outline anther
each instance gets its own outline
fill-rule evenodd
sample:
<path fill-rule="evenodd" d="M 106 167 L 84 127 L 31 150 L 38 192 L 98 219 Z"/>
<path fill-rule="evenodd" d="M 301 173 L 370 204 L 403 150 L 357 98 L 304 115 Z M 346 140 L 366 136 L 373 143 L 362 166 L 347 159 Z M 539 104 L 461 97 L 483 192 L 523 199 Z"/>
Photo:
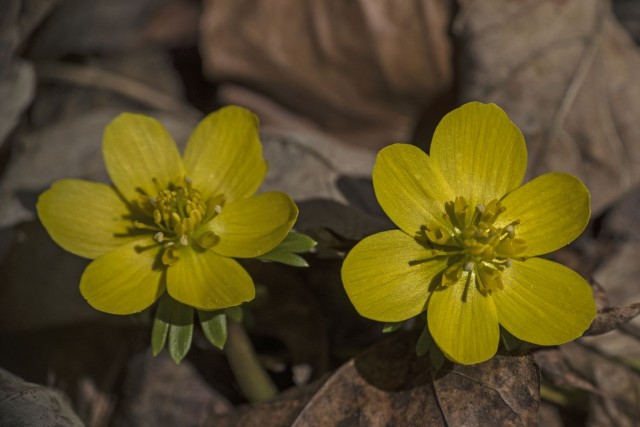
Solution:
<path fill-rule="evenodd" d="M 181 235 L 179 240 L 181 245 L 184 246 L 188 246 L 189 243 L 188 238 L 186 234 L 182 234 L 184 235 Z"/>
<path fill-rule="evenodd" d="M 216 245 L 221 239 L 212 231 L 208 231 L 197 237 L 196 242 L 202 247 L 206 249 L 210 248 Z"/>
<path fill-rule="evenodd" d="M 163 264 L 168 266 L 173 264 L 179 260 L 179 252 L 177 248 L 174 246 L 173 246 L 166 248 L 163 252 L 161 258 L 161 260 Z"/>
<path fill-rule="evenodd" d="M 515 235 L 515 228 L 514 226 L 510 224 L 504 228 L 504 231 L 508 234 L 509 238 L 513 238 Z"/>
<path fill-rule="evenodd" d="M 179 224 L 181 223 L 181 219 L 179 215 L 175 212 L 172 212 L 171 215 L 172 220 L 177 224 Z"/>
<path fill-rule="evenodd" d="M 468 261 L 464 264 L 463 269 L 463 270 L 467 272 L 471 272 L 473 270 L 474 266 L 474 262 L 472 261 Z"/>
<path fill-rule="evenodd" d="M 159 243 L 162 243 L 164 240 L 164 233 L 162 232 L 157 232 L 154 236 L 154 240 Z"/>

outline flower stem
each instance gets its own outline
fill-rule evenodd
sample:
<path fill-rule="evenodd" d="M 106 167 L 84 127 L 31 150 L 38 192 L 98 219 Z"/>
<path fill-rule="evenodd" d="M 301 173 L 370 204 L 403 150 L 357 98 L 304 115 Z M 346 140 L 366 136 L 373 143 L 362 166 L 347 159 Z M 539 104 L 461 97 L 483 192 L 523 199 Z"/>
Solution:
<path fill-rule="evenodd" d="M 227 325 L 228 334 L 226 344 L 224 350 L 231 368 L 241 390 L 249 402 L 261 402 L 269 400 L 277 396 L 278 390 L 265 370 L 258 359 L 254 349 L 244 328 L 240 323 L 230 320 Z"/>

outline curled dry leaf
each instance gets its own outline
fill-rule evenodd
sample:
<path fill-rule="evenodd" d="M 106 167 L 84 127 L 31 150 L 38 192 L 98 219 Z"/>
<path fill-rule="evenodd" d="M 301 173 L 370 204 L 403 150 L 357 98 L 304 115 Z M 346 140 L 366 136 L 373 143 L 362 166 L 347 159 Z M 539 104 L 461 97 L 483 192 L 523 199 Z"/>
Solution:
<path fill-rule="evenodd" d="M 596 318 L 584 335 L 598 335 L 606 333 L 626 324 L 640 314 L 640 303 L 636 303 L 626 306 L 607 307 L 599 311 Z"/>

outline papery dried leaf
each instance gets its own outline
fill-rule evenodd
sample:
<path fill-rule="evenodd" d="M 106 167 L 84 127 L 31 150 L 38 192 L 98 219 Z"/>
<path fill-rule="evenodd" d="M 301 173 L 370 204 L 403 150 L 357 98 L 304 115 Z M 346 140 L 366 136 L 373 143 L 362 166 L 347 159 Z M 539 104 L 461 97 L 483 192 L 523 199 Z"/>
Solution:
<path fill-rule="evenodd" d="M 417 358 L 414 350 L 417 333 L 396 333 L 340 367 L 302 407 L 299 400 L 293 406 L 286 401 L 255 406 L 256 415 L 244 410 L 240 419 L 244 425 L 258 425 L 257 418 L 275 420 L 274 426 L 292 425 L 298 427 L 324 425 L 357 426 L 418 425 L 440 426 L 457 425 L 536 425 L 539 399 L 538 371 L 530 356 L 498 356 L 485 363 L 472 366 L 452 365 L 434 374 L 428 358 Z M 283 414 L 283 404 L 288 404 L 288 414 Z M 271 419 L 270 407 L 275 415 Z"/>
<path fill-rule="evenodd" d="M 371 147 L 381 147 L 397 140 L 408 140 L 413 128 L 413 121 L 419 109 L 432 102 L 448 88 L 452 78 L 450 57 L 452 48 L 448 33 L 450 2 L 445 0 L 429 1 L 380 2 L 331 0 L 319 2 L 281 1 L 269 5 L 253 0 L 241 0 L 232 2 L 206 1 L 201 24 L 201 49 L 205 71 L 210 78 L 220 83 L 219 94 L 223 101 L 245 105 L 256 111 L 266 125 L 285 125 L 289 128 L 319 129 L 342 140 Z"/>
<path fill-rule="evenodd" d="M 325 383 L 297 417 L 294 426 L 312 426 L 319 421 L 328 425 L 433 425 L 488 425 L 498 422 L 502 425 L 534 425 L 537 419 L 538 397 L 538 373 L 529 356 L 498 356 L 485 363 L 472 366 L 453 365 L 434 374 L 428 358 L 418 358 L 414 352 L 416 334 L 400 333 L 383 341 L 343 366 Z"/>

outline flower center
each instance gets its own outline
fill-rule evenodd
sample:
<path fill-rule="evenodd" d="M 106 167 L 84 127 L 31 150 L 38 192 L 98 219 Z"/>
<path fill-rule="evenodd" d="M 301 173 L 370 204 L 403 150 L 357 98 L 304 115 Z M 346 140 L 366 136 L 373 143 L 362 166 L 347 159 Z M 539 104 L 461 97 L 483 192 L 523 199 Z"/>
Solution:
<path fill-rule="evenodd" d="M 200 226 L 222 212 L 224 199 L 222 195 L 203 200 L 202 194 L 192 186 L 192 180 L 188 177 L 184 177 L 184 186 L 170 184 L 168 188 L 159 189 L 157 196 L 153 197 L 142 196 L 140 206 L 143 212 L 147 214 L 153 223 L 134 221 L 135 228 L 154 231 L 154 240 L 164 248 L 161 258 L 164 265 L 171 265 L 179 259 L 179 249 L 189 245 L 192 240 L 205 249 L 214 246 L 220 239 L 211 231 L 202 231 Z"/>
<path fill-rule="evenodd" d="M 521 255 L 526 248 L 525 241 L 516 237 L 516 228 L 520 221 L 516 220 L 506 226 L 500 227 L 494 226 L 497 219 L 507 209 L 497 200 L 492 200 L 487 205 L 479 204 L 472 208 L 463 197 L 457 197 L 454 201 L 446 203 L 443 218 L 451 224 L 450 231 L 437 227 L 424 227 L 422 231 L 432 249 L 433 257 L 448 256 L 451 260 L 449 267 L 443 272 L 441 284 L 445 287 L 458 282 L 464 273 L 470 274 L 470 280 L 475 279 L 479 290 L 484 294 L 503 288 L 501 273 L 511 266 L 511 259 L 524 259 Z"/>

